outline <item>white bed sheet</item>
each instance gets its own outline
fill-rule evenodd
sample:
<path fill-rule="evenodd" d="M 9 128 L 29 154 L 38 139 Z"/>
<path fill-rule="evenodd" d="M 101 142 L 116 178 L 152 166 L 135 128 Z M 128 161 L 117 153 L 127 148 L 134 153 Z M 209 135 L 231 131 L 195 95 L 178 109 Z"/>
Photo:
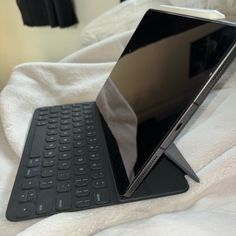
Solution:
<path fill-rule="evenodd" d="M 8 83 L 0 95 L 0 114 L 1 118 L 0 131 L 0 214 L 0 235 L 46 235 L 91 235 L 95 234 L 102 235 L 188 235 L 236 235 L 236 111 L 235 107 L 236 99 L 236 62 L 230 67 L 224 77 L 217 85 L 176 142 L 179 148 L 201 179 L 201 183 L 197 184 L 188 179 L 190 187 L 189 191 L 183 194 L 167 197 L 79 212 L 57 214 L 47 218 L 14 223 L 6 220 L 5 213 L 7 204 L 24 144 L 33 110 L 40 106 L 79 102 L 94 100 L 131 35 L 133 30 L 112 36 L 105 40 L 92 45 L 77 52 L 58 63 L 28 63 L 16 67 Z"/>

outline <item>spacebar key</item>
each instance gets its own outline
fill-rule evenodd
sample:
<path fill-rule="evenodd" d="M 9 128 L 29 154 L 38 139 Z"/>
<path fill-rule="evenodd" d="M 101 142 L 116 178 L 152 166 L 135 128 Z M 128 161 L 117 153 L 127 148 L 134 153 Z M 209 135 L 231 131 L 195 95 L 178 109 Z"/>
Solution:
<path fill-rule="evenodd" d="M 32 142 L 30 157 L 34 158 L 35 157 L 39 157 L 41 155 L 43 147 L 42 147 L 44 139 L 45 139 L 46 127 L 45 127 L 39 126 L 41 127 L 36 127 L 35 129 L 33 143 Z"/>

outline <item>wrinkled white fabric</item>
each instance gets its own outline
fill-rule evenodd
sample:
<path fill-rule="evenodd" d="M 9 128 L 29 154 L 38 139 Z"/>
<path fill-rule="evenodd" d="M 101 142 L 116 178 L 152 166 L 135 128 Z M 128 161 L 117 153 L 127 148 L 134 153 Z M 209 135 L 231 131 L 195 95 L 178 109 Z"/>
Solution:
<path fill-rule="evenodd" d="M 235 235 L 236 195 L 236 111 L 235 107 L 236 97 L 236 62 L 229 68 L 222 79 L 213 90 L 188 125 L 181 134 L 176 143 L 178 147 L 200 178 L 202 183 L 198 184 L 188 179 L 190 188 L 186 193 L 173 196 L 78 212 L 58 214 L 50 217 L 20 222 L 10 222 L 6 220 L 5 215 L 6 208 L 23 148 L 33 110 L 40 106 L 80 102 L 94 100 L 131 35 L 132 31 L 114 35 L 110 38 L 100 42 L 73 54 L 59 63 L 28 63 L 16 67 L 8 83 L 1 93 L 0 98 L 0 115 L 1 119 L 0 132 L 0 235 L 39 236 L 45 235 L 49 236 L 68 235 L 91 235 L 95 234 L 104 235 L 202 235 Z M 126 12 L 123 23 L 133 15 Z"/>
<path fill-rule="evenodd" d="M 100 41 L 106 38 L 115 34 L 127 31 L 131 29 L 136 28 L 139 22 L 147 10 L 147 9 L 152 8 L 157 9 L 161 4 L 174 5 L 182 7 L 198 8 L 209 9 L 215 9 L 220 11 L 225 14 L 227 18 L 236 20 L 236 1 L 234 0 L 175 0 L 128 0 L 97 18 L 85 27 L 82 34 L 81 43 L 84 47 Z"/>

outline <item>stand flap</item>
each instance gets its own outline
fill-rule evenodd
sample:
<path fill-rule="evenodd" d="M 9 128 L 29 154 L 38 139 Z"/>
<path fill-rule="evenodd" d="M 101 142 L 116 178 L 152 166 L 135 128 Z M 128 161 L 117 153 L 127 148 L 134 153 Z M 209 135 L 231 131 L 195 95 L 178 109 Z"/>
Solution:
<path fill-rule="evenodd" d="M 176 144 L 171 144 L 167 150 L 165 151 L 165 155 L 170 159 L 186 173 L 190 177 L 197 182 L 201 182 L 200 181 L 198 177 L 191 167 L 185 159 L 181 153 L 175 145 Z"/>

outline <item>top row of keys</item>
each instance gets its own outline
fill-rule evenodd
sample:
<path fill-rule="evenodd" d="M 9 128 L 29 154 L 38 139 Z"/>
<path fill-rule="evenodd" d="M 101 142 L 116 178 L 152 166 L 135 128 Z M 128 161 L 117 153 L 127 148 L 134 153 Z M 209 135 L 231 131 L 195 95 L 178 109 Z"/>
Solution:
<path fill-rule="evenodd" d="M 42 116 L 50 114 L 50 116 L 53 115 L 56 117 L 56 115 L 54 114 L 60 113 L 66 115 L 70 113 L 71 111 L 74 112 L 78 112 L 78 114 L 83 111 L 84 114 L 89 114 L 91 113 L 92 105 L 90 104 L 75 104 L 71 105 L 56 106 L 52 107 L 44 107 L 39 109 L 39 115 Z"/>
<path fill-rule="evenodd" d="M 65 105 L 60 106 L 44 107 L 40 108 L 39 111 L 54 111 L 67 110 L 79 108 L 87 109 L 91 109 L 92 108 L 92 104 L 88 103 L 81 103 L 83 104 L 79 104 Z"/>

